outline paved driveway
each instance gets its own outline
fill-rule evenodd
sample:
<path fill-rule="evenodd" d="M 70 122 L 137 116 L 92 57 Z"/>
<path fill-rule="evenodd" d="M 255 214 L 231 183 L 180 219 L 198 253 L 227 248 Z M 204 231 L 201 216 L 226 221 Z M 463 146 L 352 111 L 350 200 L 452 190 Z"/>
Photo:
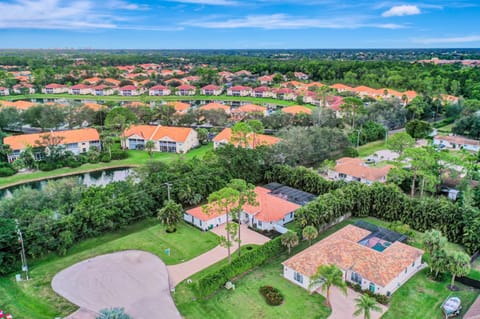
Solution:
<path fill-rule="evenodd" d="M 354 299 L 361 295 L 348 287 L 348 295 L 346 297 L 341 291 L 341 290 L 336 287 L 331 287 L 330 295 L 332 308 L 332 314 L 327 319 L 342 319 L 359 318 L 363 318 L 363 315 L 356 317 L 352 314 L 356 311 L 355 303 L 356 303 Z M 387 307 L 379 304 L 382 309 L 382 312 L 371 311 L 371 319 L 379 319 L 388 309 Z M 325 294 L 319 290 L 316 290 L 323 295 Z"/>
<path fill-rule="evenodd" d="M 211 250 L 191 260 L 180 264 L 167 266 L 170 275 L 171 285 L 174 286 L 198 272 L 223 259 L 227 257 L 227 249 L 220 246 L 217 246 Z M 241 225 L 241 235 L 242 245 L 253 244 L 261 245 L 270 240 L 269 238 L 249 229 L 246 225 Z M 212 231 L 220 236 L 226 236 L 226 225 L 222 225 L 210 231 Z M 237 244 L 233 247 L 231 247 L 231 254 L 237 249 Z"/>
<path fill-rule="evenodd" d="M 81 307 L 80 311 L 72 314 L 70 318 L 90 319 L 92 314 L 105 308 L 118 307 L 123 307 L 127 313 L 136 319 L 156 319 L 169 318 L 176 319 L 181 317 L 171 297 L 168 272 L 164 263 L 155 255 L 141 251 L 124 251 L 100 256 L 80 262 L 60 272 L 53 279 L 52 284 L 53 290 L 71 302 Z"/>

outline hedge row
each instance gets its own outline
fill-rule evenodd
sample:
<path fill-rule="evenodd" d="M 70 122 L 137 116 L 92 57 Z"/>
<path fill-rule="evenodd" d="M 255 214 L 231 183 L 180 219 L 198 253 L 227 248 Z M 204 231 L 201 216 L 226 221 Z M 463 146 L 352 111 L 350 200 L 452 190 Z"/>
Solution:
<path fill-rule="evenodd" d="M 269 259 L 283 252 L 285 248 L 281 243 L 280 237 L 278 237 L 251 251 L 245 253 L 232 261 L 230 265 L 226 265 L 214 272 L 208 274 L 200 279 L 195 285 L 194 290 L 198 298 L 204 298 L 212 294 L 217 290 L 235 277 L 253 268 L 262 264 Z"/>

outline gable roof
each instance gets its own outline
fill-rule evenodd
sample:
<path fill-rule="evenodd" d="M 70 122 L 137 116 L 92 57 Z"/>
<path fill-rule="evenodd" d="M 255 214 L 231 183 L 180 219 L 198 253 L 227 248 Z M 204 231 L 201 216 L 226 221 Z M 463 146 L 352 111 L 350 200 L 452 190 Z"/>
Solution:
<path fill-rule="evenodd" d="M 273 145 L 278 143 L 282 140 L 280 138 L 273 136 L 261 134 L 253 134 L 248 137 L 248 148 L 254 148 L 259 146 L 268 145 Z M 219 143 L 228 143 L 236 145 L 234 146 L 239 146 L 239 141 L 232 141 L 232 128 L 226 128 L 213 138 L 213 141 Z"/>
<path fill-rule="evenodd" d="M 383 287 L 387 285 L 409 266 L 419 257 L 423 255 L 423 251 L 397 241 L 393 243 L 382 252 L 377 251 L 373 249 L 358 243 L 360 241 L 372 233 L 368 230 L 352 225 L 348 225 L 296 255 L 290 258 L 282 264 L 309 277 L 315 274 L 320 265 L 324 265 L 333 264 L 344 270 L 351 270 L 357 273 L 362 277 Z"/>
<path fill-rule="evenodd" d="M 176 111 L 179 112 L 184 112 L 186 111 L 190 108 L 190 104 L 182 102 L 176 101 L 171 101 L 173 102 L 168 102 L 167 105 L 172 106 L 173 106 Z"/>
<path fill-rule="evenodd" d="M 52 137 L 61 138 L 60 144 L 78 143 L 79 142 L 95 141 L 99 140 L 99 134 L 97 130 L 92 128 L 84 128 L 75 130 L 59 131 L 39 133 L 10 136 L 4 138 L 4 143 L 10 145 L 12 150 L 20 150 L 25 149 L 28 145 L 33 146 L 37 145 L 37 141 L 41 141 L 43 136 L 47 136 Z"/>
<path fill-rule="evenodd" d="M 252 113 L 256 112 L 263 113 L 266 111 L 266 108 L 262 106 L 254 104 L 245 104 L 233 110 L 232 109 L 232 113 Z"/>
<path fill-rule="evenodd" d="M 140 136 L 147 140 L 161 140 L 165 138 L 168 138 L 176 142 L 183 143 L 185 142 L 189 135 L 193 130 L 192 128 L 181 127 L 177 127 L 146 125 L 135 125 L 126 130 L 123 134 L 128 137 L 135 135 Z"/>
<path fill-rule="evenodd" d="M 254 215 L 257 220 L 264 222 L 272 222 L 281 220 L 288 214 L 296 210 L 301 206 L 271 194 L 270 190 L 259 186 L 255 187 L 256 199 L 258 206 L 248 205 L 244 205 L 243 211 L 251 215 Z M 202 210 L 202 206 L 198 206 L 185 212 L 203 221 L 207 221 L 225 214 L 222 212 L 211 211 L 207 214 Z"/>
<path fill-rule="evenodd" d="M 383 167 L 372 167 L 366 166 L 363 160 L 359 158 L 353 158 L 345 157 L 336 161 L 335 172 L 341 173 L 352 176 L 358 178 L 363 178 L 370 181 L 379 181 L 386 177 L 393 166 L 391 165 L 386 165 Z"/>
<path fill-rule="evenodd" d="M 198 109 L 203 110 L 223 110 L 227 113 L 230 112 L 230 107 L 227 105 L 214 102 L 203 105 Z"/>

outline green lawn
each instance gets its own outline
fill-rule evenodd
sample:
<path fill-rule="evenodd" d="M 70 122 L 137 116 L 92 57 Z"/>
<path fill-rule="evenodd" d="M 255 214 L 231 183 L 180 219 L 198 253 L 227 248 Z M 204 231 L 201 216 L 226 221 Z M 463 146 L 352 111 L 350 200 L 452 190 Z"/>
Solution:
<path fill-rule="evenodd" d="M 0 188 L 4 188 L 10 186 L 31 181 L 76 174 L 92 171 L 118 167 L 133 167 L 142 165 L 151 160 L 147 152 L 142 150 L 128 150 L 129 158 L 122 160 L 117 160 L 106 163 L 89 164 L 85 164 L 77 168 L 62 168 L 51 171 L 38 171 L 27 173 L 22 173 L 7 177 L 0 178 Z M 189 159 L 196 157 L 203 157 L 208 151 L 213 149 L 213 145 L 211 142 L 210 144 L 194 149 L 185 154 L 181 154 L 158 152 L 153 152 L 153 160 L 169 162 L 175 159 L 184 157 Z"/>
<path fill-rule="evenodd" d="M 119 231 L 87 240 L 75 246 L 69 250 L 66 256 L 60 257 L 53 255 L 31 264 L 30 269 L 32 280 L 18 284 L 14 282 L 13 275 L 6 277 L 0 277 L 0 306 L 15 314 L 15 319 L 51 319 L 57 316 L 64 316 L 74 311 L 77 307 L 55 294 L 50 285 L 54 275 L 63 269 L 83 260 L 99 255 L 124 250 L 134 249 L 148 251 L 158 256 L 167 264 L 175 264 L 188 260 L 213 248 L 219 243 L 219 239 L 213 232 L 202 232 L 192 226 L 182 223 L 174 234 L 167 234 L 163 226 L 158 224 L 155 220 L 146 220 Z M 165 248 L 171 248 L 170 257 L 165 254 Z"/>
<path fill-rule="evenodd" d="M 7 100 L 36 99 L 53 99 L 57 98 L 68 99 L 75 99 L 77 100 L 82 99 L 106 101 L 142 101 L 146 102 L 153 101 L 192 101 L 196 100 L 200 101 L 205 100 L 238 101 L 241 101 L 259 104 L 268 103 L 283 106 L 289 106 L 299 104 L 294 101 L 279 100 L 271 98 L 244 97 L 228 96 L 224 95 L 216 96 L 151 96 L 146 95 L 140 96 L 102 96 L 86 95 L 76 96 L 68 94 L 33 94 L 27 95 L 4 96 L 0 97 L 0 100 Z"/>
<path fill-rule="evenodd" d="M 385 141 L 383 140 L 379 140 L 381 141 L 376 141 L 365 144 L 366 145 L 359 146 L 358 150 L 359 154 L 359 157 L 365 157 L 371 155 L 375 152 L 377 151 L 386 149 Z"/>

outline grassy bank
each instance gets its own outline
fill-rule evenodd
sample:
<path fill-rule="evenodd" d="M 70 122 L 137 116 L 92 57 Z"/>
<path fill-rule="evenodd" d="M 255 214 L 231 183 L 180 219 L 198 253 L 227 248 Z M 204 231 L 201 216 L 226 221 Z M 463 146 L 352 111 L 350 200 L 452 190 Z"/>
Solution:
<path fill-rule="evenodd" d="M 4 177 L 0 179 L 0 189 L 19 184 L 38 180 L 71 175 L 92 171 L 121 167 L 132 167 L 144 165 L 146 163 L 151 160 L 147 152 L 139 150 L 128 150 L 129 158 L 122 160 L 117 160 L 106 163 L 86 164 L 76 168 L 62 168 L 50 171 L 37 171 L 25 173 L 19 173 L 9 177 Z M 169 162 L 182 157 L 189 159 L 196 157 L 203 157 L 209 150 L 213 149 L 213 144 L 209 144 L 192 150 L 186 154 L 180 154 L 156 152 L 153 153 L 153 160 Z"/>
<path fill-rule="evenodd" d="M 26 95 L 4 96 L 0 97 L 0 100 L 8 100 L 12 101 L 16 100 L 33 99 L 59 99 L 57 98 L 67 99 L 105 101 L 140 101 L 144 102 L 157 101 L 209 101 L 213 100 L 218 101 L 218 100 L 225 101 L 241 101 L 259 104 L 268 103 L 283 106 L 288 106 L 298 104 L 294 101 L 287 101 L 270 98 L 244 97 L 229 96 L 225 95 L 215 96 L 201 96 L 197 95 L 193 96 L 150 96 L 146 95 L 138 96 L 105 96 L 83 95 L 57 94 L 32 94 L 30 95 Z"/>
<path fill-rule="evenodd" d="M 213 248 L 219 243 L 219 239 L 213 232 L 201 232 L 192 226 L 182 223 L 174 234 L 167 234 L 163 226 L 158 224 L 155 220 L 146 220 L 130 226 L 122 230 L 87 240 L 71 248 L 65 256 L 61 257 L 54 255 L 31 263 L 30 272 L 32 278 L 29 282 L 15 283 L 13 275 L 0 278 L 0 308 L 6 309 L 14 314 L 16 319 L 49 319 L 59 316 L 65 316 L 77 309 L 77 307 L 55 294 L 50 285 L 54 275 L 60 271 L 78 262 L 95 256 L 118 251 L 136 249 L 150 252 L 158 256 L 167 264 L 176 264 L 188 260 Z M 166 247 L 171 250 L 170 256 L 165 254 Z"/>

